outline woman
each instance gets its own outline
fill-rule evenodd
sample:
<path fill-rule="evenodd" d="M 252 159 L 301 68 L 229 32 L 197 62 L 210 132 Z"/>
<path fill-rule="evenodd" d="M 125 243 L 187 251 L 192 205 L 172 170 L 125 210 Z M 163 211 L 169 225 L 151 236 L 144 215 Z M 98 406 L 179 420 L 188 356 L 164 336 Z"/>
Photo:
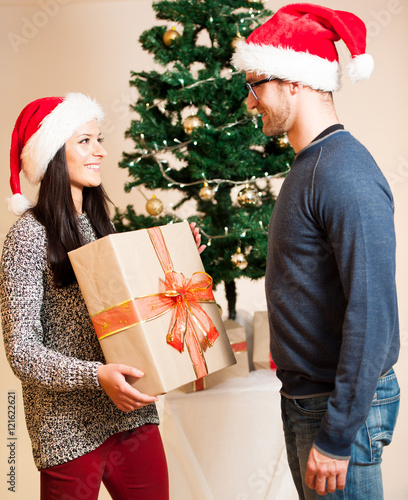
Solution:
<path fill-rule="evenodd" d="M 106 364 L 66 252 L 115 231 L 108 214 L 108 199 L 101 185 L 100 164 L 106 154 L 98 124 L 104 115 L 98 103 L 81 94 L 69 94 L 64 98 L 43 98 L 29 104 L 20 114 L 13 132 L 11 152 L 11 186 L 13 193 L 8 209 L 21 216 L 10 230 L 3 248 L 0 291 L 3 332 L 7 357 L 14 372 L 22 383 L 26 419 L 36 465 L 41 474 L 41 499 L 97 499 L 101 480 L 114 499 L 168 499 L 168 479 L 166 461 L 158 428 L 158 418 L 154 402 L 157 398 L 141 393 L 126 382 L 126 376 L 142 377 L 140 370 L 124 365 Z M 41 182 L 37 204 L 33 207 L 21 193 L 19 178 L 20 169 L 33 184 Z M 198 246 L 200 237 L 197 230 L 192 227 Z"/>

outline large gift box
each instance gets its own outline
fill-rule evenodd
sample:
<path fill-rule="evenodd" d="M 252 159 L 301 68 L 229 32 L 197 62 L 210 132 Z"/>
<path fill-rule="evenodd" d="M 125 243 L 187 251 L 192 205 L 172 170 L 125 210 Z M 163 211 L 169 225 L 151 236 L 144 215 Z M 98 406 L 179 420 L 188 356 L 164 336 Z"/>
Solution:
<path fill-rule="evenodd" d="M 121 363 L 136 367 L 145 373 L 140 379 L 129 379 L 130 383 L 141 392 L 151 395 L 162 394 L 208 374 L 237 363 L 212 293 L 212 278 L 206 274 L 188 223 L 184 222 L 159 227 L 109 235 L 70 252 L 69 256 L 107 363 Z"/>
<path fill-rule="evenodd" d="M 270 336 L 268 315 L 267 311 L 256 311 L 254 314 L 253 349 L 253 362 L 255 370 L 264 369 L 276 369 L 276 366 L 272 359 L 270 351 Z"/>
<path fill-rule="evenodd" d="M 224 321 L 224 325 L 228 338 L 237 361 L 235 365 L 225 368 L 200 379 L 196 380 L 182 388 L 187 392 L 194 392 L 213 387 L 221 383 L 230 378 L 245 377 L 249 376 L 249 365 L 246 334 L 244 327 L 233 320 L 228 319 Z"/>

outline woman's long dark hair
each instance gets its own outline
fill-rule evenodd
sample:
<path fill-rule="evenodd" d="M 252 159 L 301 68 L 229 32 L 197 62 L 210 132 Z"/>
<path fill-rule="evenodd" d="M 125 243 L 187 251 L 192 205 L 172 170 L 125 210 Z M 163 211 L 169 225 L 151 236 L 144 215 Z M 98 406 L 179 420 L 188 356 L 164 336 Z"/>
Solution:
<path fill-rule="evenodd" d="M 68 257 L 67 252 L 76 249 L 84 244 L 78 226 L 78 217 L 72 197 L 64 145 L 56 154 L 50 163 L 42 180 L 38 196 L 38 202 L 32 210 L 34 215 L 39 222 L 45 226 L 47 238 L 47 248 L 48 256 L 53 272 L 55 286 L 59 288 L 67 286 L 76 279 Z M 102 186 L 83 189 L 83 210 L 87 215 L 98 238 L 115 232 L 109 217 L 109 212 L 108 208 L 110 201 Z"/>

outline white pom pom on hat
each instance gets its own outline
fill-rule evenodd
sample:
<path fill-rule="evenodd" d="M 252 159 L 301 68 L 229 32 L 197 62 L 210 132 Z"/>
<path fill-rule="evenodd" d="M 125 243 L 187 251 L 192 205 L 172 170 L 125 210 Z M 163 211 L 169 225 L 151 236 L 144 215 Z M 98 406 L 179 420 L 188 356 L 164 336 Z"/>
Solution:
<path fill-rule="evenodd" d="M 347 65 L 347 72 L 350 79 L 352 83 L 363 80 L 369 78 L 374 68 L 374 60 L 370 54 L 362 54 L 354 57 Z"/>
<path fill-rule="evenodd" d="M 19 172 L 22 170 L 29 182 L 35 185 L 41 181 L 51 161 L 57 152 L 80 126 L 94 119 L 100 122 L 104 116 L 102 108 L 96 101 L 81 93 L 69 93 L 64 97 L 47 97 L 36 100 L 28 104 L 21 112 L 16 122 L 12 135 L 10 155 L 10 184 L 13 195 L 8 200 L 8 208 L 10 212 L 18 215 L 22 214 L 33 205 L 21 192 Z"/>
<path fill-rule="evenodd" d="M 248 71 L 289 81 L 302 83 L 316 90 L 335 91 L 340 88 L 340 70 L 339 59 L 335 44 L 339 39 L 343 40 L 351 54 L 352 59 L 346 68 L 352 83 L 369 78 L 374 68 L 374 62 L 371 56 L 366 53 L 366 27 L 363 21 L 352 13 L 336 10 L 314 4 L 300 3 L 287 5 L 278 10 L 269 20 L 253 31 L 245 41 L 238 44 L 232 59 L 232 64 L 240 70 Z"/>

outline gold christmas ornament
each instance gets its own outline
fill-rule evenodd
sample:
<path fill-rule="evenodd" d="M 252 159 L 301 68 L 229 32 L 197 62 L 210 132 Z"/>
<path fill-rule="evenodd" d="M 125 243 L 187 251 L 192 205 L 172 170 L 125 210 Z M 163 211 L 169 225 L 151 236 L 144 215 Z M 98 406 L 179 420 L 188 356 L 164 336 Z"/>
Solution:
<path fill-rule="evenodd" d="M 284 136 L 279 137 L 277 143 L 278 141 L 279 146 L 283 148 L 288 146 L 290 145 L 289 142 L 287 134 L 282 135 Z"/>
<path fill-rule="evenodd" d="M 207 182 L 205 182 L 203 186 L 200 190 L 199 192 L 199 196 L 202 200 L 207 201 L 209 201 L 213 199 L 215 194 L 213 189 L 209 186 Z"/>
<path fill-rule="evenodd" d="M 195 115 L 192 115 L 188 117 L 183 121 L 183 125 L 184 131 L 188 134 L 192 134 L 193 131 L 197 128 L 202 126 L 203 125 L 203 121 L 199 116 Z"/>
<path fill-rule="evenodd" d="M 231 43 L 231 47 L 234 51 L 235 50 L 238 44 L 238 43 L 245 42 L 246 38 L 241 36 L 238 32 L 237 36 L 232 39 Z"/>
<path fill-rule="evenodd" d="M 177 32 L 173 26 L 172 29 L 165 32 L 163 36 L 163 40 L 164 44 L 168 47 L 172 47 L 171 46 L 174 42 L 177 39 L 181 36 L 180 33 Z"/>
<path fill-rule="evenodd" d="M 240 205 L 244 207 L 247 206 L 252 206 L 258 203 L 259 199 L 259 197 L 257 191 L 253 188 L 246 184 L 245 188 L 243 189 L 238 193 L 237 200 Z"/>
<path fill-rule="evenodd" d="M 239 246 L 236 253 L 232 255 L 231 260 L 233 264 L 241 270 L 243 270 L 247 267 L 248 263 L 248 262 L 245 257 L 243 253 L 242 255 L 241 249 Z"/>
<path fill-rule="evenodd" d="M 153 195 L 152 198 L 147 201 L 146 205 L 146 209 L 149 214 L 153 216 L 156 216 L 160 214 L 163 210 L 163 202 L 157 198 L 155 197 L 157 196 Z"/>

